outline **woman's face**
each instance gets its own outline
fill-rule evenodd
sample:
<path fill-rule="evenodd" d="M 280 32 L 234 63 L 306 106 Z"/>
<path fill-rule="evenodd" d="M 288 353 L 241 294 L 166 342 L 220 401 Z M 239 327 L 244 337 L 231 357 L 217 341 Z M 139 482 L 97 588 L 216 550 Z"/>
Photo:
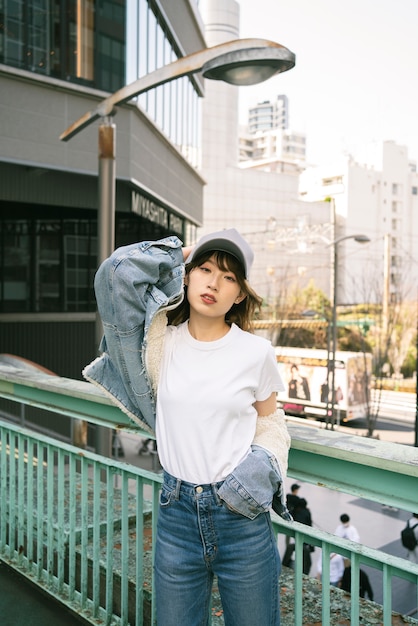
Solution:
<path fill-rule="evenodd" d="M 211 256 L 208 260 L 193 268 L 186 277 L 185 282 L 187 286 L 187 296 L 191 310 L 201 315 L 213 318 L 225 317 L 225 316 L 234 304 L 238 304 L 246 297 L 242 293 L 235 274 L 231 271 L 225 269 L 221 269 L 216 262 L 215 256 Z"/>

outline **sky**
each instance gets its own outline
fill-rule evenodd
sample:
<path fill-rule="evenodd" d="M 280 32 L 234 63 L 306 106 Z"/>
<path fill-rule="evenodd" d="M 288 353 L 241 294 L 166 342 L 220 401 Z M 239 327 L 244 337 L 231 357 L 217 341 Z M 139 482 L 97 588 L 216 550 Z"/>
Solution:
<path fill-rule="evenodd" d="M 418 0 L 237 0 L 240 6 L 240 37 L 259 37 L 280 43 L 296 54 L 296 65 L 292 70 L 276 76 L 257 86 L 240 88 L 240 122 L 246 124 L 248 107 L 265 100 L 274 100 L 278 94 L 287 94 L 289 101 L 289 128 L 306 133 L 308 165 L 321 165 L 331 162 L 342 153 L 355 156 L 360 147 L 369 142 L 391 140 L 408 148 L 409 157 L 418 161 Z"/>

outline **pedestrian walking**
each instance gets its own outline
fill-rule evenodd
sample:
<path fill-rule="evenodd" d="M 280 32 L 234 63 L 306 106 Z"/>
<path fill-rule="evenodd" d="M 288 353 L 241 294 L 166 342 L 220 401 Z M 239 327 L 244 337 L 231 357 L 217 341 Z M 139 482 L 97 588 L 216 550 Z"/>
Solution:
<path fill-rule="evenodd" d="M 335 534 L 339 537 L 349 539 L 356 542 L 360 542 L 359 534 L 355 526 L 351 525 L 350 518 L 347 514 L 342 514 L 340 517 L 340 523 L 335 530 Z"/>
<path fill-rule="evenodd" d="M 300 489 L 300 485 L 296 483 L 291 484 L 290 492 L 286 496 L 286 503 L 288 511 L 292 516 L 296 505 L 300 499 L 298 494 Z M 294 544 L 291 539 L 287 534 L 285 538 L 285 542 L 286 550 L 283 559 L 283 564 L 287 566 L 291 566 L 291 561 L 293 557 Z"/>
<path fill-rule="evenodd" d="M 290 491 L 286 496 L 286 502 L 288 510 L 292 515 L 294 513 L 293 512 L 300 499 L 299 495 L 300 485 L 294 482 L 291 486 Z"/>
<path fill-rule="evenodd" d="M 334 552 L 330 554 L 330 585 L 339 587 L 340 586 L 344 571 L 344 558 L 340 555 Z M 322 578 L 322 554 L 317 563 L 317 578 L 321 580 Z"/>
<path fill-rule="evenodd" d="M 103 388 L 137 422 L 150 431 L 155 430 L 160 461 L 164 471 L 156 537 L 155 564 L 155 585 L 158 626 L 207 624 L 212 582 L 216 574 L 226 626 L 279 626 L 279 584 L 280 560 L 269 514 L 270 505 L 286 519 L 291 519 L 286 507 L 283 486 L 290 442 L 283 411 L 277 408 L 276 393 L 284 388 L 277 366 L 274 350 L 267 340 L 251 333 L 251 320 L 262 301 L 247 281 L 254 256 L 250 246 L 234 228 L 203 236 L 194 248 L 183 248 L 179 239 L 173 236 L 156 242 L 144 242 L 119 249 L 100 266 L 95 279 L 96 298 L 105 333 L 101 346 L 104 353 L 84 370 L 85 377 Z"/>
<path fill-rule="evenodd" d="M 360 568 L 359 571 L 359 597 L 364 598 L 367 596 L 370 601 L 373 601 L 374 595 L 370 580 L 368 576 L 364 570 Z M 345 567 L 341 581 L 341 589 L 350 593 L 351 593 L 351 563 L 348 559 L 345 563 Z"/>
<path fill-rule="evenodd" d="M 406 527 L 402 530 L 401 534 L 401 538 L 402 544 L 408 551 L 407 556 L 408 559 L 415 563 L 418 563 L 418 513 L 414 513 L 411 518 L 407 522 Z"/>
<path fill-rule="evenodd" d="M 307 505 L 307 501 L 303 498 L 299 498 L 299 501 L 296 506 L 293 513 L 293 520 L 312 527 L 312 518 L 311 513 Z M 309 575 L 312 563 L 311 554 L 314 550 L 314 546 L 308 543 L 303 543 L 303 574 Z"/>

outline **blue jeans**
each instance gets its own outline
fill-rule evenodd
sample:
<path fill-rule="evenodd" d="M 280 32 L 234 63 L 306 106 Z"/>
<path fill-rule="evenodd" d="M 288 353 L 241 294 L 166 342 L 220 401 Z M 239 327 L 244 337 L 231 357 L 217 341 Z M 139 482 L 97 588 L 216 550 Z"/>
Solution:
<path fill-rule="evenodd" d="M 280 626 L 278 577 L 281 569 L 280 560 L 269 514 L 262 513 L 252 520 L 229 510 L 219 497 L 217 492 L 222 483 L 210 485 L 194 485 L 177 479 L 165 473 L 161 495 L 157 531 L 155 563 L 155 582 L 158 626 L 208 626 L 213 578 L 217 576 L 226 626 Z"/>

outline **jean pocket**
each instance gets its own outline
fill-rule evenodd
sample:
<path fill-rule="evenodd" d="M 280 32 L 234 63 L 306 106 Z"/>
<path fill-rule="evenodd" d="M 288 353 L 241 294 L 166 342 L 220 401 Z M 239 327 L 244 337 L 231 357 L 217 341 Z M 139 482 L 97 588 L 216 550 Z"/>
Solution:
<path fill-rule="evenodd" d="M 173 497 L 173 491 L 164 485 L 163 484 L 160 494 L 159 499 L 159 503 L 161 507 L 167 507 L 171 504 Z"/>

